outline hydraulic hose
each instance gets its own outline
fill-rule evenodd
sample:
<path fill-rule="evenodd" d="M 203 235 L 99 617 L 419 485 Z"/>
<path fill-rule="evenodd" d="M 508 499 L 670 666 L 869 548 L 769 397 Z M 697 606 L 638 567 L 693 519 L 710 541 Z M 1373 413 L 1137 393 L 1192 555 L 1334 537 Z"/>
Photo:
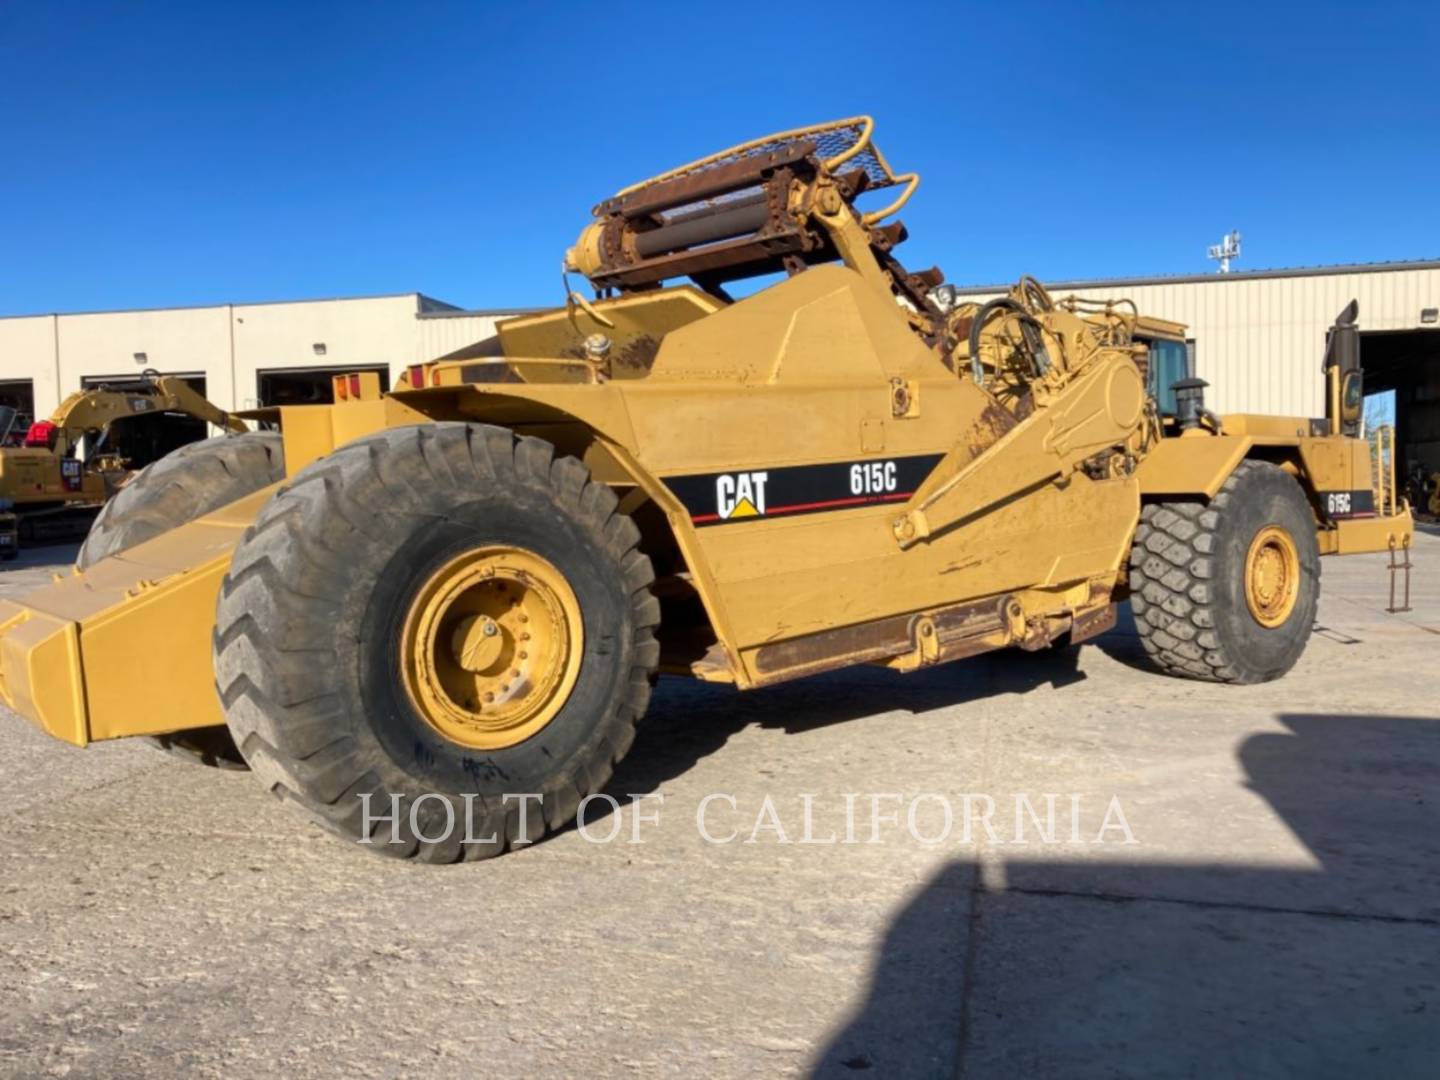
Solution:
<path fill-rule="evenodd" d="M 1006 310 L 1013 312 L 1020 318 L 1026 347 L 1030 353 L 1036 377 L 1043 376 L 1052 364 L 1045 346 L 1040 324 L 1031 313 L 1010 297 L 999 297 L 988 302 L 979 309 L 971 324 L 969 335 L 969 348 L 973 379 L 979 385 L 984 386 L 984 371 L 980 360 L 979 345 L 981 332 L 995 311 Z M 1038 283 L 1030 279 L 1036 288 L 1040 288 L 1045 300 L 1050 300 Z"/>
<path fill-rule="evenodd" d="M 1024 315 L 1024 310 L 1017 303 L 1008 297 L 999 297 L 986 302 L 976 314 L 971 323 L 968 340 L 973 379 L 977 385 L 984 386 L 984 373 L 980 358 L 979 349 L 980 336 L 984 326 L 995 311 L 1008 310 Z"/>

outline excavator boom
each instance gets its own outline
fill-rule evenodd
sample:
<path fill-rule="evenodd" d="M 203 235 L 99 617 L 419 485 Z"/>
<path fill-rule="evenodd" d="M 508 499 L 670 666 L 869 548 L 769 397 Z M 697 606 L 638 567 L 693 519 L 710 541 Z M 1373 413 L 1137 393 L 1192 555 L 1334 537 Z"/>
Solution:
<path fill-rule="evenodd" d="M 148 373 L 135 385 L 109 385 L 83 389 L 68 395 L 47 419 L 31 425 L 21 446 L 0 448 L 0 501 L 8 501 L 19 516 L 18 532 L 24 541 L 72 539 L 84 535 L 100 506 L 127 480 L 136 464 L 107 449 L 117 425 L 139 417 L 184 414 L 229 432 L 244 432 L 247 425 L 204 398 L 180 378 Z"/>

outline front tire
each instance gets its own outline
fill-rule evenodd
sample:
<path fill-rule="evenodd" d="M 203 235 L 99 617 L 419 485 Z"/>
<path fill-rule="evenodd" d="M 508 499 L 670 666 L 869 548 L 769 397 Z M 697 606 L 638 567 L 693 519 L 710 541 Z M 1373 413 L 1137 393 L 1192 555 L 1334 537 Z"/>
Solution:
<path fill-rule="evenodd" d="M 1141 641 L 1149 658 L 1167 673 L 1194 679 L 1247 684 L 1277 679 L 1295 666 L 1309 639 L 1318 603 L 1320 568 L 1315 521 L 1303 489 L 1292 476 L 1270 463 L 1242 461 L 1210 502 L 1169 502 L 1144 505 L 1130 560 L 1131 603 Z"/>
<path fill-rule="evenodd" d="M 551 444 L 483 424 L 439 423 L 391 429 L 357 440 L 303 469 L 264 509 L 237 549 L 219 601 L 215 637 L 216 681 L 232 734 L 253 771 L 276 795 L 295 802 L 320 826 L 388 855 L 441 863 L 494 855 L 571 822 L 583 797 L 600 790 L 632 742 L 658 661 L 658 603 L 649 590 L 654 575 L 633 521 L 617 512 L 616 497 L 574 458 L 555 458 Z"/>

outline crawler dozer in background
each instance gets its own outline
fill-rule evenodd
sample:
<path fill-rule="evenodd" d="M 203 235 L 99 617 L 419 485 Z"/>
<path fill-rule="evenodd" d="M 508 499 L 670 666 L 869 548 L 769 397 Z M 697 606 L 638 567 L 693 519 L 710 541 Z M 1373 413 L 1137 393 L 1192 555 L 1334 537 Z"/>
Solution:
<path fill-rule="evenodd" d="M 335 405 L 283 407 L 258 414 L 278 428 L 195 444 L 141 472 L 94 526 L 74 574 L 0 608 L 0 691 L 14 709 L 71 744 L 144 735 L 212 763 L 247 765 L 263 785 L 330 830 L 389 854 L 441 862 L 488 856 L 567 824 L 629 749 L 660 672 L 753 688 L 863 662 L 908 671 L 1003 647 L 1082 642 L 1108 628 L 1129 596 L 1146 649 L 1164 672 L 1239 684 L 1277 678 L 1294 666 L 1312 629 L 1322 556 L 1408 545 L 1412 518 L 1390 485 L 1372 485 L 1368 445 L 1352 436 L 1360 413 L 1354 318 L 1331 334 L 1326 418 L 1213 415 L 1198 379 L 1179 379 L 1169 411 L 1146 389 L 1144 325 L 1131 306 L 1053 297 L 1032 278 L 986 304 L 941 304 L 939 270 L 908 271 L 895 256 L 906 230 L 894 217 L 919 181 L 891 170 L 864 117 L 773 135 L 668 171 L 601 201 L 566 261 L 595 288 L 553 311 L 510 319 L 463 360 L 414 365 L 386 396 L 371 375 L 338 378 Z M 739 299 L 733 284 L 768 273 L 781 279 Z"/>
<path fill-rule="evenodd" d="M 101 507 L 129 477 L 138 463 L 119 451 L 116 436 L 122 428 L 178 414 L 208 422 L 224 430 L 243 432 L 248 426 L 210 403 L 181 379 L 148 372 L 137 381 L 121 386 L 101 386 L 80 390 L 67 397 L 47 420 L 32 424 L 17 447 L 10 436 L 18 420 L 14 409 L 0 406 L 0 496 L 16 515 L 19 542 L 84 538 Z"/>

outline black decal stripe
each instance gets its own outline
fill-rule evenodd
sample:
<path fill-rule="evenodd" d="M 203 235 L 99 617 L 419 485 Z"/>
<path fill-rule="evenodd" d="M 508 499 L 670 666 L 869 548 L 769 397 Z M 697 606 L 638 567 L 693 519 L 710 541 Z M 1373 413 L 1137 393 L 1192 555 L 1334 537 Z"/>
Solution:
<path fill-rule="evenodd" d="M 1350 491 L 1318 491 L 1324 512 L 1332 520 L 1346 520 L 1358 518 L 1372 518 L 1378 516 L 1373 491 L 1369 488 Z M 1348 495 L 1350 499 L 1350 510 L 1346 512 L 1335 512 L 1330 509 L 1332 495 Z"/>
<path fill-rule="evenodd" d="M 661 478 L 691 516 L 696 527 L 764 520 L 775 517 L 839 511 L 908 500 L 944 455 L 936 453 L 901 457 L 876 457 L 813 465 L 782 467 L 759 467 Z M 721 518 L 716 485 L 720 478 L 765 472 L 763 514 L 727 519 Z M 894 464 L 894 490 L 866 492 L 863 484 L 873 466 L 884 467 Z M 859 493 L 852 482 L 852 469 L 858 466 L 863 471 Z"/>

